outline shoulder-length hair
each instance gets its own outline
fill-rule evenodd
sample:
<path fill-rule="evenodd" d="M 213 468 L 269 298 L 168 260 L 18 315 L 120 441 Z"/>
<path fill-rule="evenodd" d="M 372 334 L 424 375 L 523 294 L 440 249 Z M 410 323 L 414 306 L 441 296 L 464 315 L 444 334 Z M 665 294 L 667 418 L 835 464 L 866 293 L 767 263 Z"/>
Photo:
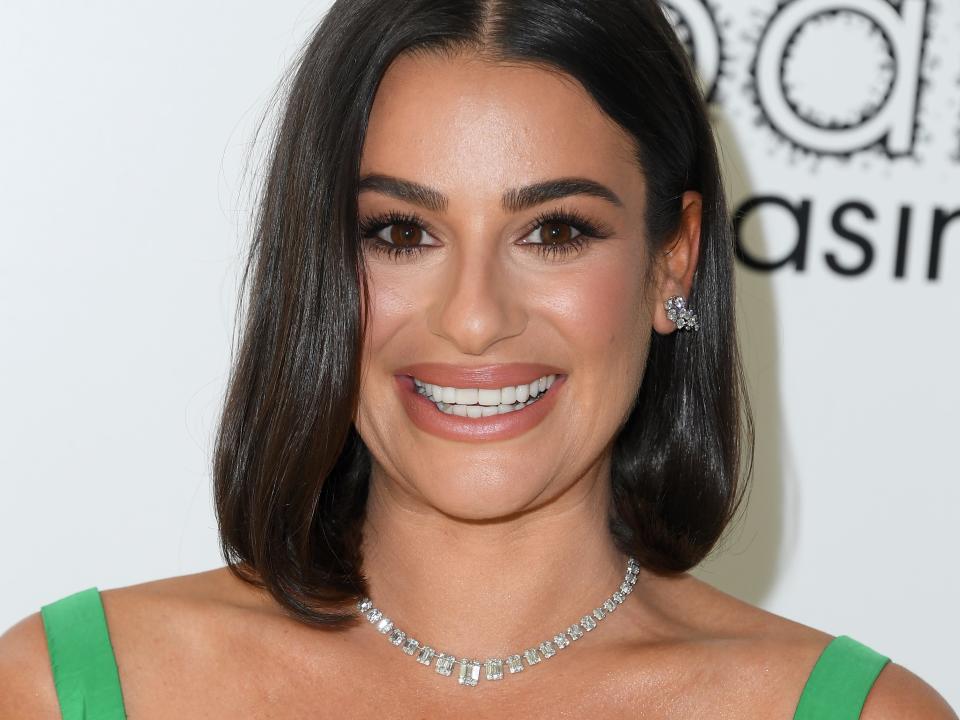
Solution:
<path fill-rule="evenodd" d="M 752 459 L 753 425 L 744 388 L 734 320 L 732 230 L 705 100 L 683 49 L 656 0 L 337 0 L 318 26 L 296 64 L 264 179 L 243 286 L 249 293 L 214 450 L 215 504 L 224 558 L 237 576 L 267 590 L 292 616 L 317 625 L 342 628 L 356 612 L 346 606 L 367 591 L 360 554 L 371 456 L 351 421 L 357 408 L 362 337 L 361 294 L 367 292 L 359 237 L 357 192 L 361 151 L 374 95 L 387 67 L 400 53 L 473 51 L 495 61 L 534 63 L 564 72 L 581 83 L 600 107 L 635 139 L 636 161 L 646 179 L 646 233 L 651 251 L 661 250 L 679 228 L 682 192 L 693 189 L 703 194 L 701 245 L 690 301 L 699 314 L 699 333 L 652 334 L 646 370 L 632 411 L 613 443 L 609 529 L 618 547 L 654 573 L 675 573 L 691 569 L 713 548 L 739 507 L 750 471 L 740 480 L 742 456 Z"/>

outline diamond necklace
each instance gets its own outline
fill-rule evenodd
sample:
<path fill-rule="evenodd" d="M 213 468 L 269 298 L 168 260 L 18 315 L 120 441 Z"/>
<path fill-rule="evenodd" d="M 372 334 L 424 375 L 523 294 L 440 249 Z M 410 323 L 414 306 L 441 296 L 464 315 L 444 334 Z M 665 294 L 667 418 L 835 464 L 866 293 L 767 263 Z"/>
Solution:
<path fill-rule="evenodd" d="M 504 679 L 504 665 L 510 674 L 518 673 L 524 670 L 523 659 L 531 667 L 552 656 L 597 627 L 597 623 L 622 604 L 635 585 L 640 567 L 634 557 L 628 557 L 626 576 L 617 590 L 598 607 L 565 630 L 558 633 L 551 640 L 547 640 L 518 654 L 511 655 L 506 658 L 489 658 L 483 661 L 463 657 L 458 660 L 455 655 L 440 651 L 419 642 L 398 627 L 375 606 L 369 597 L 365 597 L 357 603 L 358 609 L 380 633 L 386 635 L 391 644 L 400 648 L 406 655 L 414 656 L 419 663 L 426 666 L 433 664 L 436 672 L 443 676 L 450 676 L 456 663 L 460 665 L 458 678 L 459 684 L 472 687 L 478 685 L 481 665 L 485 668 L 486 679 L 491 681 Z"/>

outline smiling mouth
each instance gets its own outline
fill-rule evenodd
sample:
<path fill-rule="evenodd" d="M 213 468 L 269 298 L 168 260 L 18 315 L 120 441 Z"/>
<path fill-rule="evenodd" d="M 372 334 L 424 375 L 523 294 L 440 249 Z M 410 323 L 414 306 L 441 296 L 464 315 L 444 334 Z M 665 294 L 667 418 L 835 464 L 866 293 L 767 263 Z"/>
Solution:
<path fill-rule="evenodd" d="M 461 417 L 478 418 L 511 413 L 521 410 L 538 401 L 549 391 L 558 376 L 550 374 L 535 379 L 529 383 L 492 389 L 476 388 L 460 388 L 441 386 L 429 383 L 414 377 L 413 379 L 417 392 L 430 400 L 440 412 Z"/>

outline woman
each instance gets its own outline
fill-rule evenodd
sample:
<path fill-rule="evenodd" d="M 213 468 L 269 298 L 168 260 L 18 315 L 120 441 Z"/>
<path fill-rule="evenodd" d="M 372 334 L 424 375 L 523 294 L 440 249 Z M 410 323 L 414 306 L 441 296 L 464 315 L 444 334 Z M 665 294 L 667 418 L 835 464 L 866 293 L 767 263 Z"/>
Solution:
<path fill-rule="evenodd" d="M 249 305 L 213 460 L 217 509 L 227 568 L 62 599 L 9 630 L 0 645 L 0 718 L 387 717 L 546 716 L 956 718 L 933 688 L 877 652 L 748 606 L 687 574 L 714 546 L 740 505 L 752 437 L 734 330 L 732 243 L 711 128 L 687 60 L 655 1 L 340 0 L 329 12 L 300 60 L 278 135 L 250 258 Z"/>

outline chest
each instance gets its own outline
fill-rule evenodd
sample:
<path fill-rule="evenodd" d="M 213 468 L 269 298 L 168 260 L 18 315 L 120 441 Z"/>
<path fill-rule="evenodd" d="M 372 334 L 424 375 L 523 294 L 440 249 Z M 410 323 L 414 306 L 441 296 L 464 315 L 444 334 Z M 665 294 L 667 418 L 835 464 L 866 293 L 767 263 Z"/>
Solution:
<path fill-rule="evenodd" d="M 151 673 L 121 672 L 129 717 L 148 719 L 176 717 L 180 720 L 204 717 L 291 718 L 388 718 L 409 719 L 447 717 L 495 718 L 514 717 L 583 717 L 674 719 L 697 717 L 724 718 L 792 718 L 802 678 L 796 679 L 787 669 L 755 668 L 705 661 L 693 664 L 663 656 L 658 659 L 590 654 L 551 657 L 551 662 L 493 682 L 481 678 L 477 687 L 460 686 L 455 675 L 442 677 L 429 668 L 393 657 L 372 659 L 342 648 L 338 654 L 332 647 L 329 654 L 309 656 L 280 652 L 236 652 L 207 663 L 167 663 L 167 670 Z"/>

